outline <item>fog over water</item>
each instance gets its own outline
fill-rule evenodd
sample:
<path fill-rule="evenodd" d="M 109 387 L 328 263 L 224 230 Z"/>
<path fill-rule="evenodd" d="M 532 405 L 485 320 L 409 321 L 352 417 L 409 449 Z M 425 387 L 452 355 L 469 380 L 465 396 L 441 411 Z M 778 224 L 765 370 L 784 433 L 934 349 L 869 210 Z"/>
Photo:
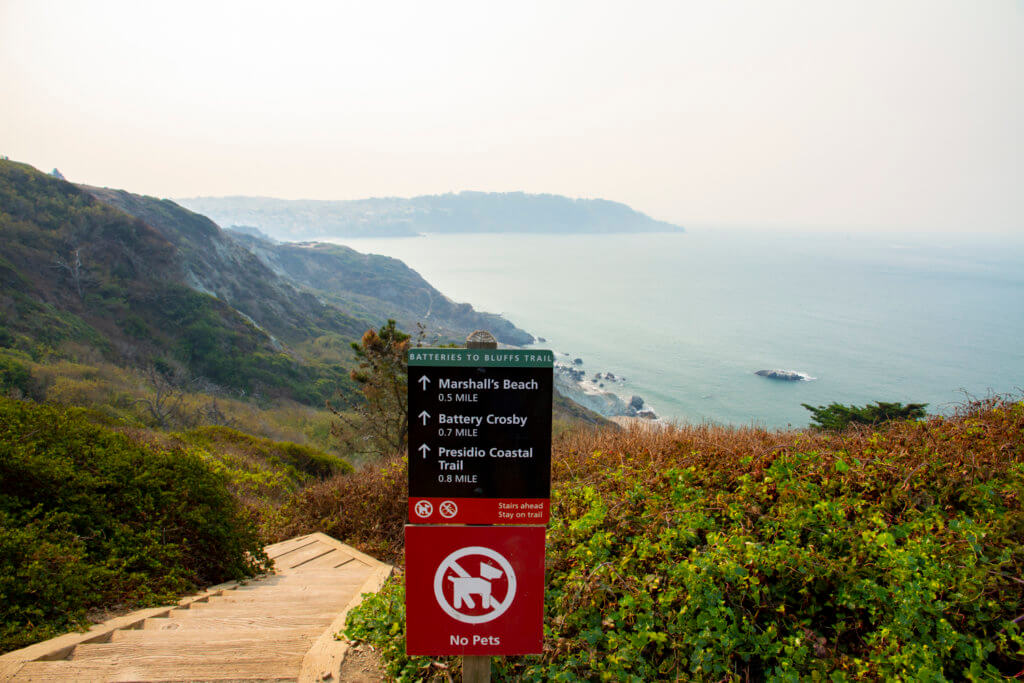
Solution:
<path fill-rule="evenodd" d="M 1022 229 L 1024 194 L 1020 190 L 1024 110 L 1024 5 L 1019 0 L 804 2 L 798 0 L 709 2 L 642 0 L 626 4 L 585 0 L 494 2 L 357 2 L 249 3 L 179 0 L 173 4 L 117 0 L 1 0 L 0 10 L 0 153 L 45 170 L 58 167 L 69 180 L 163 197 L 252 195 L 296 199 L 352 199 L 436 194 L 464 190 L 545 193 L 619 201 L 660 220 L 688 225 L 711 222 L 831 230 L 892 228 L 932 232 L 981 231 L 1010 234 Z"/>
<path fill-rule="evenodd" d="M 1024 241 L 990 238 L 817 234 L 693 228 L 685 234 L 597 235 L 435 235 L 402 239 L 334 239 L 360 251 L 385 254 L 402 259 L 450 297 L 505 316 L 528 332 L 548 339 L 541 346 L 582 358 L 588 375 L 609 371 L 629 378 L 616 392 L 642 395 L 661 416 L 691 422 L 709 421 L 777 427 L 807 425 L 809 414 L 799 404 L 864 403 L 876 400 L 930 403 L 931 412 L 946 412 L 967 393 L 1011 392 L 1024 386 Z M 814 377 L 814 381 L 787 382 L 755 376 L 762 369 L 794 370 Z"/>

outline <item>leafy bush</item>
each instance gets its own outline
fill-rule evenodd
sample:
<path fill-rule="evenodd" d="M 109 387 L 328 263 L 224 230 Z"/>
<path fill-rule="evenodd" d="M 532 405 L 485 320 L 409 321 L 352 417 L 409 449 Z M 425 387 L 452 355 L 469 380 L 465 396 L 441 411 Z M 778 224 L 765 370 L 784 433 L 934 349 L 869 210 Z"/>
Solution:
<path fill-rule="evenodd" d="M 397 680 L 414 680 L 426 678 L 432 669 L 445 670 L 450 666 L 424 657 L 408 658 L 405 653 L 405 585 L 401 576 L 393 576 L 377 593 L 366 597 L 361 605 L 349 612 L 346 622 L 345 636 L 352 640 L 372 642 L 379 649 L 388 674 Z"/>
<path fill-rule="evenodd" d="M 1024 403 L 996 399 L 968 405 L 955 417 L 892 424 L 878 431 L 796 433 L 700 426 L 674 429 L 584 433 L 555 442 L 553 508 L 547 543 L 545 650 L 542 655 L 494 660 L 498 677 L 509 680 L 803 680 L 893 679 L 914 680 L 988 679 L 1016 675 L 1024 666 L 1024 643 L 1019 615 L 1024 614 Z M 452 670 L 455 662 L 405 658 L 401 578 L 350 614 L 346 634 L 380 646 L 392 674 L 411 679 Z"/>
<path fill-rule="evenodd" d="M 265 438 L 253 436 L 225 426 L 212 425 L 197 428 L 189 431 L 183 436 L 193 443 L 202 443 L 223 452 L 227 449 L 233 449 L 246 454 L 253 459 L 265 461 L 277 467 L 291 471 L 298 477 L 305 475 L 309 477 L 323 478 L 340 473 L 349 472 L 353 469 L 344 460 L 311 447 L 289 442 L 274 441 Z"/>
<path fill-rule="evenodd" d="M 851 425 L 863 425 L 876 426 L 896 420 L 919 419 L 925 417 L 927 404 L 904 404 L 897 402 L 878 402 L 864 406 L 844 405 L 835 402 L 827 406 L 814 407 L 807 404 L 800 405 L 812 413 L 812 426 L 820 428 L 840 431 Z"/>
<path fill-rule="evenodd" d="M 0 356 L 0 395 L 4 395 L 14 391 L 24 395 L 30 391 L 31 373 L 28 367 L 21 363 L 11 358 Z"/>
<path fill-rule="evenodd" d="M 340 458 L 307 446 L 252 436 L 226 426 L 206 426 L 167 436 L 152 432 L 146 436 L 147 441 L 169 448 L 177 448 L 201 458 L 211 469 L 224 477 L 230 490 L 262 527 L 269 525 L 275 528 L 280 514 L 280 505 L 298 492 L 329 476 L 353 471 L 351 466 Z"/>
<path fill-rule="evenodd" d="M 212 473 L 202 459 L 179 450 L 160 450 L 87 422 L 81 412 L 0 398 L 0 651 L 14 649 L 85 623 L 87 610 L 114 605 L 132 607 L 159 603 L 199 586 L 252 575 L 270 566 L 255 529 L 229 492 L 222 477 Z"/>

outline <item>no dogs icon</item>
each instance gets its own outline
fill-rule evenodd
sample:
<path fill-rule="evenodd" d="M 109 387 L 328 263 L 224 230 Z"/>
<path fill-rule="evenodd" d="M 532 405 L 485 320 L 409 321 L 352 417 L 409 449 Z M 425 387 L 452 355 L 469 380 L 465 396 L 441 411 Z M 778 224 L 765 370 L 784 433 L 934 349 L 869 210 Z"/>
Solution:
<path fill-rule="evenodd" d="M 516 576 L 511 564 L 502 554 L 482 546 L 471 546 L 458 549 L 443 559 L 435 572 L 433 584 L 435 598 L 443 611 L 460 622 L 471 624 L 480 624 L 494 620 L 506 611 L 512 604 L 516 591 Z"/>
<path fill-rule="evenodd" d="M 544 589 L 544 564 L 545 528 L 541 526 L 498 526 L 408 525 L 405 530 L 406 564 L 406 620 L 407 653 L 414 655 L 501 655 L 534 654 L 542 652 Z M 435 501 L 435 515 L 439 503 Z"/>

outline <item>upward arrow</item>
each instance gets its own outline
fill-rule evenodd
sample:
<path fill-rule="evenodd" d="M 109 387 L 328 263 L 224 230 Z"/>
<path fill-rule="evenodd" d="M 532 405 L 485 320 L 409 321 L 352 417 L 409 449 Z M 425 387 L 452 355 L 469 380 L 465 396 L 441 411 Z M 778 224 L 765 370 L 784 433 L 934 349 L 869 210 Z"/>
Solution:
<path fill-rule="evenodd" d="M 418 380 L 421 384 L 422 391 L 427 389 L 427 384 L 431 381 L 429 377 L 425 375 L 424 375 Z"/>
<path fill-rule="evenodd" d="M 426 458 L 426 453 L 430 451 L 430 447 L 425 444 L 423 444 L 417 449 L 421 452 L 424 459 Z"/>
<path fill-rule="evenodd" d="M 423 425 L 425 426 L 427 422 L 427 420 L 431 417 L 429 413 L 428 412 L 424 410 L 418 415 L 422 420 Z"/>

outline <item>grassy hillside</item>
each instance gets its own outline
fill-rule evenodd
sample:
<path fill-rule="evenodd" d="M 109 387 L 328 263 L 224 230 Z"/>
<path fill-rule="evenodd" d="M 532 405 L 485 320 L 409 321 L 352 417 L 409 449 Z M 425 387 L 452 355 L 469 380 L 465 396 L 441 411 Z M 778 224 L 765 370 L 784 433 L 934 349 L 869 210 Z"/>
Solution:
<path fill-rule="evenodd" d="M 502 344 L 521 345 L 533 343 L 533 337 L 498 315 L 478 312 L 468 303 L 454 303 L 400 260 L 380 255 L 363 254 L 344 246 L 324 243 L 277 244 L 250 235 L 228 231 L 276 273 L 348 311 L 352 311 L 379 326 L 394 318 L 404 330 L 415 330 L 418 323 L 424 325 L 429 338 L 440 337 L 441 341 L 462 342 L 469 333 L 477 329 L 488 329 Z"/>
<path fill-rule="evenodd" d="M 833 433 L 699 427 L 577 432 L 557 439 L 553 468 L 553 517 L 548 534 L 544 655 L 495 660 L 501 680 L 938 680 L 983 680 L 1019 674 L 1024 667 L 1024 402 L 995 399 L 964 406 L 957 416 Z M 322 524 L 401 564 L 403 465 L 398 461 L 310 488 L 289 505 L 293 528 Z M 405 658 L 403 586 L 400 576 L 350 616 L 347 634 L 380 646 L 396 675 L 442 677 L 458 663 Z M 333 514 L 354 505 L 366 525 Z"/>
<path fill-rule="evenodd" d="M 298 291 L 292 284 L 267 268 L 256 256 L 206 217 L 189 211 L 168 200 L 136 195 L 125 191 L 83 186 L 90 194 L 101 201 L 143 221 L 154 228 L 176 248 L 178 280 L 231 305 L 283 344 L 294 344 L 333 333 L 345 339 L 358 338 L 370 323 L 368 319 L 350 315 L 342 309 L 324 304 L 312 295 Z"/>
<path fill-rule="evenodd" d="M 356 335 L 362 325 L 321 304 L 321 316 L 303 312 L 300 302 L 312 298 L 284 287 L 275 299 L 260 289 L 260 277 L 268 272 L 249 254 L 249 264 L 258 270 L 233 269 L 229 258 L 221 261 L 223 276 L 237 282 L 253 278 L 247 288 L 267 297 L 265 308 L 289 312 L 279 320 L 264 316 L 262 324 L 231 303 L 225 292 L 200 291 L 190 279 L 200 269 L 188 260 L 192 252 L 217 253 L 217 243 L 203 244 L 217 227 L 197 220 L 178 231 L 154 226 L 102 202 L 80 188 L 15 162 L 0 161 L 0 324 L 0 347 L 17 350 L 37 361 L 51 357 L 66 358 L 97 354 L 104 360 L 130 366 L 157 365 L 166 375 L 176 368 L 179 374 L 250 394 L 256 392 L 320 403 L 349 380 L 338 364 L 308 362 L 282 346 L 266 328 L 299 334 L 298 327 L 312 340 L 331 333 L 336 347 L 343 350 L 348 334 Z M 160 204 L 157 200 L 138 198 L 144 205 Z"/>

